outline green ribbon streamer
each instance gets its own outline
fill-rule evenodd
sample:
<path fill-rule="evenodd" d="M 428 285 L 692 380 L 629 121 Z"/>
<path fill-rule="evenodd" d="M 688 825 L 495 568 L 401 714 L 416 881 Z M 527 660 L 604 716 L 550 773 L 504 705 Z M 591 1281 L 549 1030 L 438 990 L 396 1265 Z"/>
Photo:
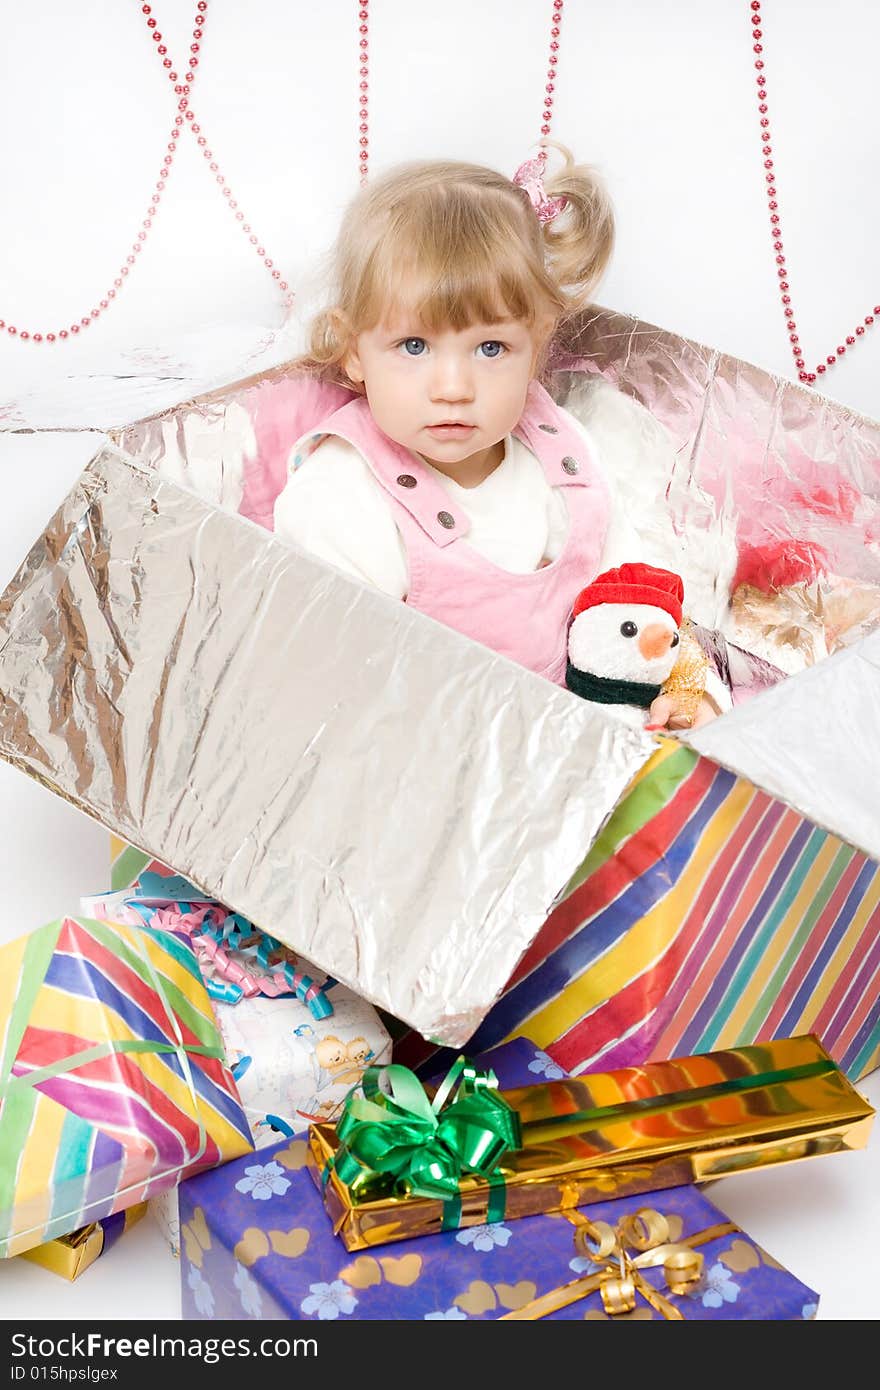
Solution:
<path fill-rule="evenodd" d="M 354 1194 L 382 1175 L 390 1193 L 439 1199 L 444 1203 L 443 1230 L 459 1225 L 461 1205 L 458 1185 L 465 1174 L 484 1178 L 490 1186 L 487 1221 L 501 1220 L 505 1206 L 504 1178 L 498 1167 L 505 1153 L 521 1148 L 520 1118 L 501 1096 L 494 1071 L 478 1069 L 464 1057 L 457 1058 L 431 1102 L 418 1078 L 407 1068 L 397 1064 L 366 1069 L 361 1083 L 363 1095 L 349 1094 L 336 1132 L 341 1146 L 323 1171 L 325 1184 L 333 1170 Z M 383 1076 L 388 1090 L 379 1087 Z"/>

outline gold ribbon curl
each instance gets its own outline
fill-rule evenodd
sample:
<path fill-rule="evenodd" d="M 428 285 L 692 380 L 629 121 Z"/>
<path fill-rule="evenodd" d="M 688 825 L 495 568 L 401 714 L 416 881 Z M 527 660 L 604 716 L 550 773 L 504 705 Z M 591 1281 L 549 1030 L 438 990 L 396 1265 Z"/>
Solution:
<path fill-rule="evenodd" d="M 572 1281 L 534 1299 L 503 1316 L 508 1319 L 538 1319 L 600 1290 L 604 1310 L 611 1318 L 630 1313 L 636 1308 L 638 1294 L 667 1320 L 684 1320 L 684 1314 L 640 1274 L 643 1268 L 662 1266 L 669 1292 L 677 1296 L 687 1295 L 697 1287 L 703 1276 L 703 1255 L 694 1247 L 738 1230 L 734 1223 L 720 1223 L 679 1241 L 671 1241 L 667 1218 L 654 1208 L 644 1207 L 623 1217 L 616 1226 L 600 1220 L 591 1220 L 580 1211 L 568 1210 L 560 1214 L 575 1226 L 574 1241 L 576 1251 L 600 1267 L 598 1272 Z"/>

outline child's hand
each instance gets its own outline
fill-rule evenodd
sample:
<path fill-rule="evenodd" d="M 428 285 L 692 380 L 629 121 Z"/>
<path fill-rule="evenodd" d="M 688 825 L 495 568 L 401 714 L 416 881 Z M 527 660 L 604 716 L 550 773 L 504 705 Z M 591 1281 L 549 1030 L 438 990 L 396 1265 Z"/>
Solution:
<path fill-rule="evenodd" d="M 691 718 L 684 700 L 679 701 L 673 694 L 661 694 L 651 704 L 646 729 L 650 731 L 662 729 L 676 730 L 696 728 L 717 717 L 718 711 L 706 694 L 702 696 L 695 715 Z"/>

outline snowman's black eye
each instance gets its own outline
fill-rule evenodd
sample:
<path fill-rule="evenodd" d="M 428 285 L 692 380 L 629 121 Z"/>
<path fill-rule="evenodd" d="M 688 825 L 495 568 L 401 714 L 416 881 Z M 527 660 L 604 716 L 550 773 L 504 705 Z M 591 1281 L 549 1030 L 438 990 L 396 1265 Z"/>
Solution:
<path fill-rule="evenodd" d="M 621 624 L 620 631 L 622 636 L 629 638 L 634 637 L 638 631 L 637 625 L 633 622 L 628 620 Z"/>
<path fill-rule="evenodd" d="M 676 647 L 679 643 L 680 640 L 678 632 L 672 635 L 671 644 L 670 644 L 672 648 Z"/>

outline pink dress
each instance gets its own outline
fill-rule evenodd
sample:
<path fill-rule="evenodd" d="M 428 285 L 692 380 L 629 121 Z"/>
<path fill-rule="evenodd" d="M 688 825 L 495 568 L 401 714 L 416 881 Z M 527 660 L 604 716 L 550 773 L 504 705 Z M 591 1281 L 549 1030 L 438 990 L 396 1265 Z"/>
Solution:
<path fill-rule="evenodd" d="M 610 492 L 600 467 L 583 436 L 575 431 L 544 388 L 533 382 L 530 386 L 525 410 L 514 432 L 541 462 L 550 486 L 565 488 L 569 527 L 565 544 L 557 559 L 532 573 L 518 574 L 499 568 L 467 544 L 469 524 L 466 515 L 456 508 L 435 476 L 417 456 L 388 438 L 374 422 L 367 401 L 361 397 L 347 403 L 323 421 L 311 439 L 335 434 L 358 450 L 385 491 L 407 552 L 410 581 L 406 603 L 555 683 L 564 684 L 568 619 L 576 594 L 597 575 L 609 524 Z"/>

